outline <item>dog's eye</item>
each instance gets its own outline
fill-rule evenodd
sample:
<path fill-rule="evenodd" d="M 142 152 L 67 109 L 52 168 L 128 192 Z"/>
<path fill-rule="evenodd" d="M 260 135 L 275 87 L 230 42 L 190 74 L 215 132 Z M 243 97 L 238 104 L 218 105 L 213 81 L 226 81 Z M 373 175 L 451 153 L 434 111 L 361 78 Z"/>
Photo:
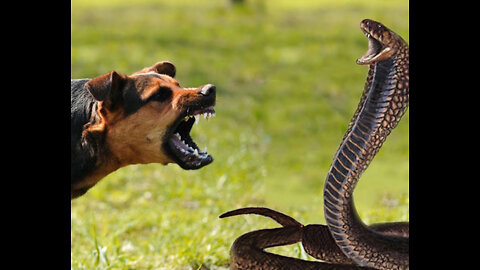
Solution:
<path fill-rule="evenodd" d="M 162 86 L 162 87 L 159 88 L 157 92 L 152 95 L 149 99 L 150 100 L 161 102 L 168 100 L 172 95 L 172 91 L 170 88 Z"/>

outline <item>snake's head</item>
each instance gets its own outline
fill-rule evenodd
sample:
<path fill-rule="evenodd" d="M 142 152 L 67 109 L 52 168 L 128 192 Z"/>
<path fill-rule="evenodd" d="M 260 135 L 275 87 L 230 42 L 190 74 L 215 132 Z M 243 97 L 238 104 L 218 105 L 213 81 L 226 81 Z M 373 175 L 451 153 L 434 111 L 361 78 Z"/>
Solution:
<path fill-rule="evenodd" d="M 365 19 L 360 22 L 360 27 L 363 32 L 368 39 L 368 50 L 364 55 L 357 59 L 356 63 L 360 65 L 366 65 L 381 61 L 389 58 L 396 54 L 399 49 L 406 44 L 401 37 L 379 22 L 369 19 Z"/>

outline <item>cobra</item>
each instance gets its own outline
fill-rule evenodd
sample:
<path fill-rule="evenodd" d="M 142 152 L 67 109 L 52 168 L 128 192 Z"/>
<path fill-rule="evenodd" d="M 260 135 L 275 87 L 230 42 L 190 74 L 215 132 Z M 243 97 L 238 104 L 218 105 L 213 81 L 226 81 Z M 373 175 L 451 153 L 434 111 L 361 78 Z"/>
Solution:
<path fill-rule="evenodd" d="M 364 55 L 357 59 L 356 63 L 362 65 L 370 65 L 364 89 L 357 108 L 350 122 L 346 132 L 335 154 L 326 178 L 323 194 L 326 225 L 311 224 L 303 225 L 291 217 L 270 209 L 261 207 L 251 207 L 238 209 L 222 214 L 220 218 L 243 214 L 257 214 L 272 218 L 283 226 L 279 228 L 258 230 L 244 234 L 236 239 L 231 249 L 231 269 L 238 269 L 403 269 L 409 269 L 409 222 L 380 223 L 367 226 L 360 218 L 354 205 L 353 192 L 362 174 L 367 168 L 391 132 L 397 125 L 407 109 L 409 101 L 409 49 L 407 43 L 397 34 L 379 22 L 365 18 L 359 25 L 368 40 L 368 50 Z M 287 257 L 267 252 L 265 248 L 297 243 L 301 242 L 306 252 L 322 262 L 316 262 Z"/>

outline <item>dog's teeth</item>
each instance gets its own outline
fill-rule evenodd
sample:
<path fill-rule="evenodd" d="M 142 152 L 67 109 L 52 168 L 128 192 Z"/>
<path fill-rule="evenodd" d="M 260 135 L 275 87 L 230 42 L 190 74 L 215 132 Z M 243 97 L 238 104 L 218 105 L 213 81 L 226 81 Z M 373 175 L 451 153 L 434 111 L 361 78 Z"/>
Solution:
<path fill-rule="evenodd" d="M 179 133 L 177 133 L 173 134 L 180 140 L 181 140 L 181 135 L 180 137 Z"/>
<path fill-rule="evenodd" d="M 184 121 L 188 121 L 189 119 L 194 117 L 194 115 L 187 115 L 186 117 L 185 115 Z"/>
<path fill-rule="evenodd" d="M 195 156 L 198 156 L 198 151 L 196 148 L 193 153 Z"/>
<path fill-rule="evenodd" d="M 195 115 L 194 118 L 195 116 L 195 123 L 196 125 L 199 121 L 199 117 L 200 119 L 199 115 Z"/>

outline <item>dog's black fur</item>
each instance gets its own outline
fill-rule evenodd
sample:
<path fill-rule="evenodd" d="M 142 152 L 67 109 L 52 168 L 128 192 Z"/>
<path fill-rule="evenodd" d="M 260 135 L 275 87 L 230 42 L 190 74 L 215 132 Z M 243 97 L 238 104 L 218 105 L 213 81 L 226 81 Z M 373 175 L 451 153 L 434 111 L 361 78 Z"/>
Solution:
<path fill-rule="evenodd" d="M 71 185 L 74 185 L 89 174 L 96 168 L 97 156 L 97 150 L 95 146 L 98 143 L 88 142 L 94 138 L 82 137 L 82 133 L 86 125 L 88 125 L 95 116 L 96 112 L 96 101 L 90 93 L 90 92 L 86 90 L 84 85 L 90 80 L 88 79 L 80 79 L 76 80 L 71 80 L 71 161 Z"/>

